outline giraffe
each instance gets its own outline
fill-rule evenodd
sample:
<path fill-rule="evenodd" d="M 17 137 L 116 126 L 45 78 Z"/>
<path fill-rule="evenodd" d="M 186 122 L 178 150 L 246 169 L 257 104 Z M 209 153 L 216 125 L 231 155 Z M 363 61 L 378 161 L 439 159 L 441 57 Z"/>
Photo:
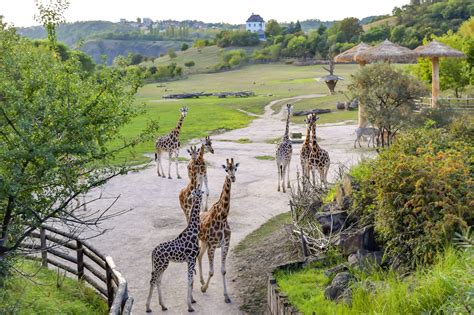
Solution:
<path fill-rule="evenodd" d="M 317 143 L 316 132 L 316 121 L 320 118 L 313 114 L 314 116 L 314 122 L 312 125 L 312 146 L 310 155 L 309 160 L 309 169 L 312 175 L 313 180 L 313 184 L 316 185 L 316 178 L 315 173 L 317 169 L 320 175 L 321 183 L 327 188 L 327 177 L 329 169 L 330 164 L 330 160 L 328 152 L 320 147 Z"/>
<path fill-rule="evenodd" d="M 201 242 L 198 261 L 200 276 L 200 281 L 202 285 L 201 291 L 206 292 L 211 278 L 214 272 L 214 254 L 217 247 L 221 246 L 221 271 L 223 282 L 225 302 L 230 303 L 231 301 L 228 295 L 225 276 L 226 272 L 225 263 L 226 265 L 226 257 L 229 249 L 231 233 L 231 230 L 227 220 L 230 208 L 230 196 L 232 183 L 235 182 L 235 176 L 239 163 L 234 164 L 234 159 L 226 159 L 226 165 L 221 165 L 227 174 L 224 183 L 222 192 L 219 200 L 212 206 L 208 212 L 201 213 L 201 218 L 199 236 Z M 202 271 L 202 258 L 207 249 L 209 264 L 209 276 L 205 283 Z"/>
<path fill-rule="evenodd" d="M 199 158 L 199 152 L 195 146 L 193 146 L 187 150 L 191 157 L 191 171 L 188 166 L 188 171 L 190 171 L 190 180 L 187 186 L 180 191 L 179 195 L 179 199 L 180 205 L 183 211 L 188 222 L 190 218 L 190 211 L 193 205 L 193 201 L 190 197 L 192 193 L 196 188 L 201 186 L 199 182 L 202 182 L 202 176 L 199 172 L 199 169 L 195 161 Z"/>
<path fill-rule="evenodd" d="M 183 121 L 186 116 L 188 111 L 188 107 L 183 107 L 180 109 L 181 115 L 176 126 L 171 132 L 157 139 L 155 146 L 155 161 L 157 161 L 157 172 L 158 176 L 165 177 L 165 173 L 162 166 L 161 157 L 162 153 L 167 151 L 169 154 L 169 161 L 168 178 L 171 179 L 170 175 L 172 159 L 173 155 L 175 156 L 177 178 L 180 179 L 181 177 L 178 170 L 178 160 L 180 145 L 179 136 Z"/>
<path fill-rule="evenodd" d="M 191 159 L 188 165 L 188 175 L 191 180 L 191 173 L 193 172 L 193 168 L 196 167 L 197 171 L 200 175 L 198 184 L 206 186 L 205 187 L 206 194 L 204 211 L 208 211 L 208 202 L 209 192 L 207 172 L 207 168 L 206 163 L 204 159 L 204 153 L 207 152 L 214 154 L 214 150 L 212 146 L 212 142 L 211 137 L 207 136 L 201 140 L 201 147 L 199 152 L 199 156 L 195 159 Z"/>
<path fill-rule="evenodd" d="M 315 121 L 315 116 L 311 114 L 308 114 L 306 119 L 305 120 L 306 125 L 307 129 L 306 136 L 305 140 L 301 148 L 300 158 L 302 170 L 302 173 L 303 177 L 309 177 L 309 159 L 311 151 L 311 131 L 312 125 Z"/>
<path fill-rule="evenodd" d="M 280 191 L 280 184 L 282 181 L 282 189 L 284 193 L 286 192 L 285 187 L 285 175 L 287 175 L 287 185 L 289 189 L 290 187 L 289 175 L 290 169 L 290 165 L 292 154 L 292 144 L 289 138 L 289 122 L 291 114 L 292 104 L 286 104 L 288 114 L 287 112 L 286 126 L 285 133 L 280 144 L 278 144 L 276 152 L 276 159 L 278 175 L 278 191 Z"/>
<path fill-rule="evenodd" d="M 187 274 L 188 280 L 188 295 L 187 297 L 188 311 L 193 313 L 192 303 L 196 302 L 193 298 L 192 294 L 193 284 L 193 274 L 195 271 L 196 259 L 199 252 L 199 241 L 198 237 L 199 229 L 199 217 L 203 192 L 198 188 L 190 195 L 193 201 L 189 223 L 185 229 L 173 240 L 162 243 L 155 248 L 152 253 L 152 269 L 149 293 L 146 304 L 146 312 L 151 312 L 150 305 L 154 287 L 157 286 L 159 297 L 159 303 L 163 311 L 167 310 L 162 298 L 161 283 L 163 273 L 167 268 L 170 262 L 187 262 L 188 266 Z"/>

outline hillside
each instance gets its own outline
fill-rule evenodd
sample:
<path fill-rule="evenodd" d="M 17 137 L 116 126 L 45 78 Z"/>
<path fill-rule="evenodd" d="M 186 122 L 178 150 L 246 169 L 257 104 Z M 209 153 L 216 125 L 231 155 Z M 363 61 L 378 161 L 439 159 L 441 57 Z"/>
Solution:
<path fill-rule="evenodd" d="M 386 18 L 385 18 L 363 25 L 363 30 L 366 32 L 375 27 L 379 27 L 382 26 L 387 25 L 391 27 L 397 25 L 397 17 L 393 16 L 391 16 Z"/>
<path fill-rule="evenodd" d="M 102 54 L 107 56 L 107 64 L 111 64 L 114 58 L 119 55 L 127 56 L 130 53 L 141 54 L 147 56 L 158 56 L 167 52 L 168 48 L 173 48 L 175 50 L 179 50 L 184 41 L 167 41 L 123 40 L 113 40 L 97 39 L 95 40 L 90 40 L 84 43 L 84 45 L 79 49 L 91 56 L 96 62 L 100 62 Z"/>

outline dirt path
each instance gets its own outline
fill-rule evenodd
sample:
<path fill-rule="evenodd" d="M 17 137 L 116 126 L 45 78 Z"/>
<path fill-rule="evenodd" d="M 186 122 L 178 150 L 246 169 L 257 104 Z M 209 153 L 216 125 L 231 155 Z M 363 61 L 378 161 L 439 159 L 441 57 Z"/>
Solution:
<path fill-rule="evenodd" d="M 180 172 L 183 179 L 178 180 L 172 171 L 173 180 L 158 178 L 154 167 L 135 173 L 113 179 L 101 190 L 105 197 L 121 196 L 115 206 L 119 209 L 134 208 L 131 212 L 108 221 L 105 227 L 111 229 L 105 235 L 93 240 L 94 244 L 107 254 L 113 257 L 118 267 L 129 283 L 130 294 L 135 298 L 134 314 L 144 314 L 146 298 L 148 293 L 151 268 L 151 252 L 156 245 L 177 236 L 185 226 L 184 216 L 179 206 L 178 193 L 187 183 L 186 167 L 181 163 Z M 271 106 L 278 102 L 317 97 L 319 95 L 304 95 L 284 100 L 273 101 L 265 107 L 265 113 L 245 128 L 231 131 L 214 137 L 215 155 L 205 155 L 210 164 L 208 171 L 210 190 L 210 203 L 216 201 L 220 194 L 225 174 L 220 165 L 229 157 L 233 157 L 240 165 L 232 190 L 231 207 L 229 220 L 232 230 L 231 246 L 234 246 L 248 234 L 272 217 L 288 210 L 288 199 L 286 195 L 277 192 L 277 176 L 275 162 L 254 159 L 260 155 L 274 155 L 276 146 L 265 142 L 283 135 L 284 127 L 280 114 L 273 114 Z M 205 295 L 200 292 L 199 278 L 195 279 L 194 297 L 197 301 L 195 308 L 197 314 L 240 314 L 239 308 L 238 289 L 233 281 L 238 274 L 232 268 L 232 252 L 228 258 L 227 269 L 228 288 L 232 303 L 228 304 L 224 303 L 220 266 L 220 249 L 215 256 L 215 274 Z M 328 150 L 333 163 L 331 176 L 337 168 L 335 163 L 354 164 L 364 155 L 369 153 L 352 149 L 354 125 L 342 125 L 319 126 L 320 145 Z M 164 300 L 168 309 L 167 314 L 187 314 L 186 301 L 186 264 L 171 264 L 164 274 L 163 283 Z M 295 145 L 290 175 L 294 182 L 296 175 L 296 168 L 299 163 L 299 155 L 300 145 Z M 151 306 L 155 313 L 162 313 L 158 303 L 158 296 L 154 295 Z M 235 140 L 248 137 L 253 143 L 241 144 L 225 140 Z M 291 125 L 291 132 L 304 132 L 304 126 Z M 204 258 L 204 271 L 207 276 L 208 262 Z M 186 156 L 184 148 L 180 156 Z M 188 115 L 192 115 L 192 107 Z"/>

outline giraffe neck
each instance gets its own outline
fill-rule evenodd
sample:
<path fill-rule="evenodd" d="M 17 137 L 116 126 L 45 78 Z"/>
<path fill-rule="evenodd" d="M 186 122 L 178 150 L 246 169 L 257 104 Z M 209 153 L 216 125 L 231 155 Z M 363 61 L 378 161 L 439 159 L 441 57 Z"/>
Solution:
<path fill-rule="evenodd" d="M 289 138 L 289 127 L 290 115 L 290 111 L 288 111 L 286 123 L 285 134 L 284 133 L 283 139 L 288 140 Z"/>
<path fill-rule="evenodd" d="M 188 228 L 193 229 L 198 229 L 200 219 L 199 218 L 200 210 L 201 206 L 201 202 L 202 198 L 200 197 L 195 197 L 193 203 L 190 214 L 190 219 L 188 224 Z"/>
<path fill-rule="evenodd" d="M 318 151 L 319 148 L 317 143 L 316 132 L 316 128 L 315 123 L 312 127 L 312 151 L 314 152 Z"/>
<path fill-rule="evenodd" d="M 219 201 L 219 203 L 220 207 L 217 208 L 220 214 L 222 214 L 224 218 L 226 218 L 229 211 L 230 206 L 231 182 L 230 176 L 226 176 L 226 177 L 221 194 Z"/>
<path fill-rule="evenodd" d="M 307 127 L 306 137 L 305 140 L 304 144 L 305 146 L 309 145 L 311 136 L 311 130 L 312 126 L 311 125 Z"/>
<path fill-rule="evenodd" d="M 204 159 L 205 148 L 204 144 L 202 144 L 200 150 L 199 155 L 197 160 L 201 161 L 205 160 Z"/>
<path fill-rule="evenodd" d="M 183 119 L 184 121 L 184 116 L 181 116 L 177 123 L 176 127 L 173 129 L 173 133 L 177 136 L 175 137 L 179 137 L 181 126 L 182 128 Z"/>

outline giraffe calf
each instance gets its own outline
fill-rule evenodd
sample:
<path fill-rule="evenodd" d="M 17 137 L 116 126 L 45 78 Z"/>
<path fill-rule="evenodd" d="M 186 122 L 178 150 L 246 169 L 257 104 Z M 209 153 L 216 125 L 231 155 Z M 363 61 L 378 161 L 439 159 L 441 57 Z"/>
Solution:
<path fill-rule="evenodd" d="M 152 253 L 152 269 L 149 293 L 146 305 L 146 312 L 151 312 L 150 304 L 154 286 L 158 287 L 159 303 L 163 311 L 167 310 L 162 298 L 161 283 L 163 274 L 170 262 L 176 262 L 180 263 L 187 262 L 188 266 L 187 274 L 188 280 L 188 298 L 187 296 L 188 311 L 193 313 L 192 303 L 196 302 L 193 298 L 192 294 L 193 280 L 193 275 L 195 271 L 196 260 L 199 253 L 199 218 L 203 192 L 198 188 L 192 192 L 191 197 L 193 201 L 189 222 L 187 226 L 179 236 L 173 240 L 162 243 L 155 248 Z"/>

